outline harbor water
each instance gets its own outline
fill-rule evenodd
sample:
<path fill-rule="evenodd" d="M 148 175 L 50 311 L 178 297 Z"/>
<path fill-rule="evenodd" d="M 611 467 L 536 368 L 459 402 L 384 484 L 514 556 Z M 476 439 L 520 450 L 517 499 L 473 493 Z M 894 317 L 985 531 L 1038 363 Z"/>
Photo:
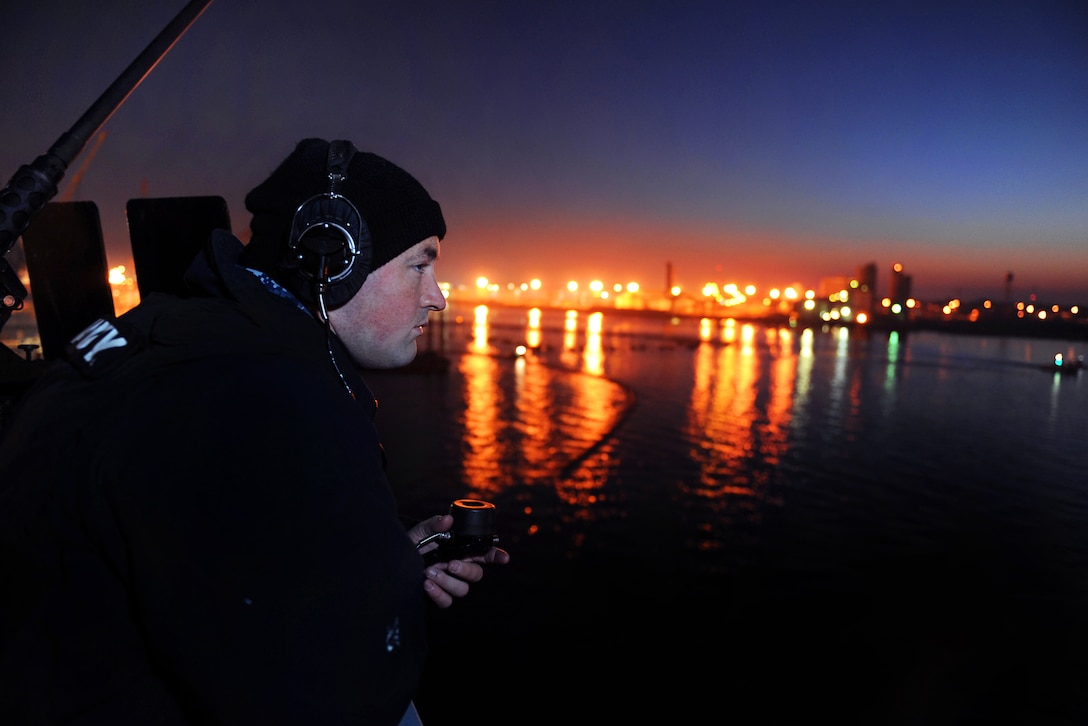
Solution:
<path fill-rule="evenodd" d="M 1081 355 L 1086 342 L 838 328 L 798 328 L 646 315 L 493 308 L 480 318 L 473 309 L 451 307 L 427 330 L 449 361 L 447 371 L 369 371 L 394 486 L 407 520 L 425 517 L 468 495 L 496 503 L 500 543 L 513 554 L 510 566 L 491 569 L 466 600 L 432 615 L 432 654 L 418 703 L 424 723 L 541 724 L 662 723 L 810 723 L 1079 723 L 1088 676 L 1088 372 L 1062 375 L 1046 369 L 1055 354 Z"/>

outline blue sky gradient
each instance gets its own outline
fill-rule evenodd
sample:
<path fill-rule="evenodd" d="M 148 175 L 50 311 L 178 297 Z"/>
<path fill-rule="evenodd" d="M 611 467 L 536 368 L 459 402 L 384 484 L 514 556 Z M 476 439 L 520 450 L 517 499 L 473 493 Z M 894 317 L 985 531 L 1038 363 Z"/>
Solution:
<path fill-rule="evenodd" d="M 111 264 L 129 259 L 123 206 L 132 197 L 217 194 L 227 199 L 236 233 L 248 235 L 244 197 L 304 136 L 345 137 L 398 163 L 418 177 L 442 204 L 449 227 L 438 276 L 455 284 L 469 284 L 480 274 L 498 282 L 635 279 L 653 290 L 664 286 L 666 264 L 688 289 L 709 281 L 816 287 L 820 278 L 851 273 L 874 261 L 882 280 L 894 262 L 902 262 L 922 298 L 1000 296 L 1011 271 L 1016 294 L 1088 304 L 1088 4 L 1081 2 L 636 2 L 466 3 L 215 0 L 103 128 L 107 137 L 75 159 L 60 192 L 99 204 Z M 180 2 L 38 0 L 6 12 L 7 40 L 0 49 L 7 101 L 0 123 L 0 172 L 6 179 L 53 145 L 185 4 Z"/>

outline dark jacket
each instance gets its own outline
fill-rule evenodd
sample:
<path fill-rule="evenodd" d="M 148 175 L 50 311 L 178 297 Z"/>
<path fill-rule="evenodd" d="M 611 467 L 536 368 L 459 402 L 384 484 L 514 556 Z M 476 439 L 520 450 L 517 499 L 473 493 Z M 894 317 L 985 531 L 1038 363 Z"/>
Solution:
<path fill-rule="evenodd" d="M 278 297 L 237 262 L 242 243 L 218 231 L 188 273 L 195 295 L 187 299 L 152 295 L 121 318 L 90 327 L 68 362 L 55 363 L 23 400 L 0 445 L 0 723 L 175 724 L 396 724 L 412 698 L 425 658 L 422 561 L 406 534 L 385 476 L 372 396 L 339 342 L 292 300 Z"/>

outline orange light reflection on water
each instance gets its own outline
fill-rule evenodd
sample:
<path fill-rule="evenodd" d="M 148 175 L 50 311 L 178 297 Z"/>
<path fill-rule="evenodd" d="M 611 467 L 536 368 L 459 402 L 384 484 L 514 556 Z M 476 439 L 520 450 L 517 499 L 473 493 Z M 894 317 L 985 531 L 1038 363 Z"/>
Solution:
<path fill-rule="evenodd" d="M 529 352 L 520 356 L 498 356 L 489 342 L 487 306 L 475 307 L 473 332 L 468 354 L 461 357 L 458 369 L 465 382 L 465 403 L 462 468 L 462 479 L 471 485 L 473 495 L 486 498 L 513 484 L 526 485 L 539 481 L 557 486 L 561 499 L 584 509 L 596 503 L 596 491 L 607 478 L 598 467 L 591 476 L 575 473 L 578 466 L 608 435 L 632 402 L 623 387 L 602 377 L 603 349 L 600 338 L 603 321 L 599 314 L 587 317 L 586 343 L 580 372 L 548 365 L 531 351 L 540 346 L 541 323 L 539 310 L 528 310 L 525 329 Z M 567 315 L 564 330 L 572 350 L 576 349 L 578 315 Z"/>
<path fill-rule="evenodd" d="M 535 349 L 539 348 L 542 342 L 542 336 L 541 323 L 542 313 L 539 308 L 533 308 L 528 311 L 527 319 L 526 344 L 529 349 Z"/>
<path fill-rule="evenodd" d="M 475 497 L 486 498 L 503 488 L 507 482 L 502 465 L 502 413 L 504 393 L 498 384 L 500 363 L 498 359 L 485 355 L 466 355 L 461 358 L 459 367 L 465 382 L 464 398 L 465 402 L 462 471 L 463 481 L 470 483 Z"/>
<path fill-rule="evenodd" d="M 586 330 L 586 343 L 583 358 L 585 371 L 593 375 L 602 375 L 604 371 L 603 364 L 604 357 L 601 336 L 603 325 L 603 313 L 595 312 L 588 316 Z"/>
<path fill-rule="evenodd" d="M 479 352 L 486 352 L 488 348 L 488 326 L 487 322 L 488 308 L 484 305 L 479 305 L 474 310 L 473 337 L 473 348 Z"/>
<path fill-rule="evenodd" d="M 609 471 L 615 466 L 607 438 L 630 404 L 621 386 L 604 378 L 610 349 L 603 344 L 608 322 L 605 313 L 568 310 L 563 313 L 558 367 L 549 366 L 539 354 L 545 340 L 542 311 L 536 307 L 526 310 L 522 322 L 527 351 L 507 366 L 490 343 L 488 307 L 476 306 L 470 352 L 459 364 L 466 386 L 464 478 L 480 497 L 489 496 L 515 482 L 523 485 L 546 480 L 556 487 L 562 500 L 579 508 L 574 516 L 590 518 Z M 714 531 L 738 516 L 755 519 L 770 495 L 766 490 L 769 471 L 787 449 L 799 355 L 793 352 L 794 331 L 706 318 L 698 321 L 692 388 L 684 435 L 697 444 L 691 453 L 699 469 L 699 477 L 674 483 L 684 492 L 710 501 L 722 517 L 706 526 L 700 548 L 717 547 Z M 752 467 L 754 458 L 767 462 L 766 466 Z"/>
<path fill-rule="evenodd" d="M 687 413 L 686 435 L 701 445 L 692 448 L 692 456 L 699 466 L 699 480 L 678 483 L 684 493 L 714 502 L 713 509 L 725 516 L 707 525 L 699 548 L 710 549 L 718 546 L 714 531 L 741 513 L 744 519 L 757 519 L 769 494 L 766 490 L 770 467 L 787 448 L 796 358 L 791 352 L 792 332 L 767 328 L 759 341 L 756 326 L 744 325 L 740 329 L 739 345 L 714 346 L 705 342 L 697 349 L 694 361 L 694 382 Z M 752 468 L 753 454 L 769 462 L 766 467 Z M 732 338 L 736 328 L 727 324 L 721 333 Z M 712 331 L 707 330 L 705 341 L 713 338 Z"/>

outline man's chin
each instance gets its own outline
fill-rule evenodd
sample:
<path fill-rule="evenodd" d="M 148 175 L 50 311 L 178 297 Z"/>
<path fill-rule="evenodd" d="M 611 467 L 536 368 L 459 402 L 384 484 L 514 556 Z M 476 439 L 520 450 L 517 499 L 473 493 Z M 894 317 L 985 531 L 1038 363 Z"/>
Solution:
<path fill-rule="evenodd" d="M 413 340 L 409 345 L 397 353 L 391 351 L 380 359 L 372 359 L 362 363 L 360 367 L 364 369 L 376 370 L 393 369 L 401 368 L 410 364 L 414 361 L 417 355 L 417 347 Z"/>
<path fill-rule="evenodd" d="M 398 355 L 391 360 L 390 364 L 385 367 L 392 368 L 400 368 L 409 365 L 416 359 L 418 351 L 415 341 L 412 341 L 410 345 Z"/>

